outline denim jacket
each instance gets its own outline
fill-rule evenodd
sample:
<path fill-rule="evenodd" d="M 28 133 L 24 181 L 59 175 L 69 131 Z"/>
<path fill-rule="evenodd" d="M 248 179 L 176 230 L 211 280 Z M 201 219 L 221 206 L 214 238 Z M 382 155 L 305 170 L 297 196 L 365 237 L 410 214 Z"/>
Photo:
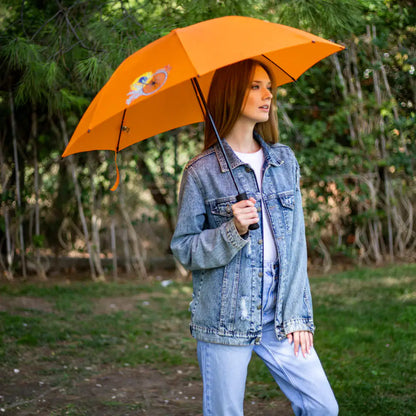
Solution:
<path fill-rule="evenodd" d="M 241 237 L 234 224 L 231 206 L 236 202 L 237 192 L 219 145 L 215 144 L 190 161 L 185 168 L 180 188 L 177 226 L 172 239 L 171 250 L 184 267 L 192 271 L 193 285 L 193 298 L 190 305 L 191 317 L 191 333 L 197 340 L 230 345 L 260 344 L 262 331 L 263 242 L 262 225 L 265 215 L 269 215 L 278 254 L 278 289 L 274 325 L 277 338 L 282 341 L 287 334 L 300 330 L 314 331 L 311 296 L 307 271 L 307 254 L 301 194 L 299 186 L 299 166 L 291 148 L 281 144 L 268 145 L 260 136 L 256 135 L 256 139 L 262 146 L 265 158 L 261 193 L 252 169 L 238 158 L 226 141 L 222 141 L 232 169 L 241 189 L 256 200 L 260 227 Z"/>

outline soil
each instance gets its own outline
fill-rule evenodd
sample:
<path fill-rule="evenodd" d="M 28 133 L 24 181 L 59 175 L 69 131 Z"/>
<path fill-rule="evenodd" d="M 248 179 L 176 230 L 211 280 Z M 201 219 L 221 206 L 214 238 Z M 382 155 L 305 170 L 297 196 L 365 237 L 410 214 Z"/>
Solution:
<path fill-rule="evenodd" d="M 19 368 L 8 374 L 0 374 L 0 415 L 21 416 L 37 415 L 46 416 L 74 415 L 79 416 L 124 416 L 146 414 L 154 416 L 202 416 L 202 384 L 197 367 L 170 367 L 165 371 L 153 368 L 149 364 L 122 368 L 105 364 L 90 369 L 90 374 L 85 375 L 85 371 L 77 377 L 71 374 L 66 383 L 62 383 L 62 374 L 57 375 L 47 366 L 52 366 L 47 360 L 43 361 L 38 357 L 47 357 L 55 353 L 46 347 L 30 349 L 22 359 Z M 289 402 L 285 400 L 249 400 L 245 401 L 245 416 L 269 416 L 274 415 L 285 416 L 293 414 Z M 53 306 L 43 299 L 28 297 L 0 297 L 0 311 L 23 314 L 21 308 L 53 312 Z M 120 310 L 128 310 L 137 304 L 137 297 L 104 298 L 97 303 L 95 313 L 110 313 Z M 66 364 L 73 369 L 79 368 L 85 369 L 85 362 L 71 358 L 71 362 Z"/>

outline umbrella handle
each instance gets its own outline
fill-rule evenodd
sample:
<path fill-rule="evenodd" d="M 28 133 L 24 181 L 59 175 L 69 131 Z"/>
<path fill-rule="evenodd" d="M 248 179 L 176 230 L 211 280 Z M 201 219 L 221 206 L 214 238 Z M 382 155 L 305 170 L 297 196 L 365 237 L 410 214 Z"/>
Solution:
<path fill-rule="evenodd" d="M 236 198 L 238 202 L 243 200 L 247 200 L 248 198 L 246 192 L 241 192 L 243 193 L 239 193 Z M 259 224 L 257 223 L 255 223 L 248 226 L 249 230 L 255 230 L 259 228 Z"/>

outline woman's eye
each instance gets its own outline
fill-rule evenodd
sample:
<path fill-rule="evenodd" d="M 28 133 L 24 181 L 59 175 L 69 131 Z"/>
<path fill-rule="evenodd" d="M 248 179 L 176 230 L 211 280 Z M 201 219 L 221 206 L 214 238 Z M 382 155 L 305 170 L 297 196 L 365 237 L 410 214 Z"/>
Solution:
<path fill-rule="evenodd" d="M 259 86 L 256 84 L 254 84 L 254 86 L 253 84 L 251 88 L 255 90 L 255 89 L 259 89 Z"/>

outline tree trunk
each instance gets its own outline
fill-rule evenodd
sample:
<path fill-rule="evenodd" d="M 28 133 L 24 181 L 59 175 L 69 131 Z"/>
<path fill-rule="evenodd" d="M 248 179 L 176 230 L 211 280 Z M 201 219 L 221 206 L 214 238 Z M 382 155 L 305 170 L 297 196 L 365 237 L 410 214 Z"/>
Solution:
<path fill-rule="evenodd" d="M 39 246 L 41 234 L 40 233 L 40 222 L 39 191 L 39 170 L 37 148 L 37 114 L 35 106 L 32 109 L 32 124 L 31 137 L 33 145 L 34 159 L 34 174 L 35 208 L 35 249 L 34 247 L 35 255 L 35 267 L 38 277 L 42 280 L 47 280 L 45 267 L 43 265 L 41 261 L 40 250 Z"/>
<path fill-rule="evenodd" d="M 341 84 L 341 89 L 344 100 L 347 101 L 348 99 L 348 94 L 347 83 L 346 83 L 342 72 L 341 65 L 339 61 L 339 59 L 336 54 L 331 56 L 331 59 L 335 67 L 338 77 L 339 80 Z M 350 133 L 350 136 L 353 142 L 358 139 L 359 141 L 359 136 L 356 132 L 354 126 L 350 112 L 348 112 L 347 115 L 347 121 Z"/>
<path fill-rule="evenodd" d="M 8 280 L 13 280 L 13 272 L 12 267 L 14 254 L 12 249 L 11 238 L 10 225 L 9 212 L 8 201 L 6 201 L 1 205 L 1 209 L 4 220 L 5 233 L 6 243 L 6 264 L 4 265 L 5 271 L 5 275 Z M 0 178 L 3 195 L 7 190 L 7 185 L 8 181 L 3 153 L 3 141 L 0 144 Z"/>
<path fill-rule="evenodd" d="M 23 225 L 22 216 L 22 207 L 20 185 L 20 179 L 19 164 L 17 146 L 17 135 L 15 115 L 14 108 L 14 102 L 11 87 L 9 83 L 9 101 L 11 122 L 13 145 L 13 150 L 15 167 L 16 183 L 17 212 L 17 216 L 20 242 L 20 254 L 22 266 L 22 274 L 25 279 L 27 275 L 26 268 L 25 245 Z"/>
<path fill-rule="evenodd" d="M 113 270 L 113 281 L 117 281 L 118 279 L 118 272 L 117 257 L 116 236 L 116 231 L 115 220 L 113 216 L 111 219 L 111 224 L 110 228 L 111 232 L 111 248 L 112 252 Z"/>
<path fill-rule="evenodd" d="M 125 272 L 129 275 L 132 271 L 132 265 L 130 252 L 129 248 L 128 237 L 128 232 L 127 228 L 123 227 L 122 230 L 122 235 L 123 247 L 125 262 L 124 261 Z"/>
<path fill-rule="evenodd" d="M 101 225 L 101 220 L 98 215 L 96 211 L 95 187 L 94 184 L 93 175 L 94 175 L 92 167 L 93 165 L 93 161 L 90 153 L 88 153 L 88 162 L 90 177 L 90 209 L 92 214 L 91 217 L 92 241 L 92 247 L 93 259 L 98 275 L 97 279 L 101 281 L 105 281 L 105 276 L 101 260 L 101 246 L 100 241 L 99 232 Z"/>
<path fill-rule="evenodd" d="M 89 262 L 92 280 L 97 280 L 97 277 L 93 261 L 93 255 L 88 228 L 84 211 L 82 203 L 81 194 L 81 190 L 79 186 L 77 178 L 75 165 L 73 161 L 72 156 L 70 156 L 67 158 L 71 173 L 74 186 L 75 193 L 78 206 L 78 209 L 82 226 L 86 245 L 89 256 Z M 65 145 L 67 146 L 69 139 L 66 127 L 66 123 L 64 119 L 62 114 L 59 114 L 59 118 L 61 130 Z"/>
<path fill-rule="evenodd" d="M 121 183 L 118 189 L 119 199 L 119 208 L 123 219 L 127 227 L 128 234 L 132 243 L 133 250 L 134 256 L 132 263 L 134 269 L 143 279 L 147 279 L 147 273 L 145 265 L 144 256 L 142 253 L 141 245 L 131 221 L 130 216 L 125 205 L 124 195 L 123 191 L 124 187 Z"/>
<path fill-rule="evenodd" d="M 91 218 L 92 238 L 92 251 L 94 263 L 98 274 L 97 280 L 105 281 L 105 275 L 101 260 L 101 247 L 99 233 L 101 226 L 101 219 L 94 213 Z"/>
<path fill-rule="evenodd" d="M 157 184 L 154 176 L 143 157 L 139 154 L 137 165 L 139 172 L 150 191 L 152 196 L 155 203 L 161 207 L 162 214 L 167 222 L 170 233 L 173 235 L 174 231 L 174 224 L 172 216 L 171 209 L 170 205 L 165 196 Z"/>
<path fill-rule="evenodd" d="M 383 165 L 383 175 L 385 203 L 385 208 L 387 219 L 388 242 L 390 262 L 394 262 L 393 237 L 392 220 L 391 191 L 391 178 L 387 167 Z M 373 73 L 374 89 L 379 112 L 380 111 L 383 103 L 382 93 L 380 84 L 379 73 L 376 68 L 377 64 L 377 56 L 379 56 L 376 45 L 373 43 L 374 58 L 372 62 L 373 66 Z M 378 115 L 378 120 L 380 131 L 380 152 L 382 159 L 387 160 L 388 156 L 387 151 L 387 147 L 385 131 L 385 124 L 383 116 L 380 112 Z M 369 28 L 367 29 L 368 35 L 372 35 L 373 41 L 376 37 L 375 27 L 373 25 L 371 34 Z"/>

